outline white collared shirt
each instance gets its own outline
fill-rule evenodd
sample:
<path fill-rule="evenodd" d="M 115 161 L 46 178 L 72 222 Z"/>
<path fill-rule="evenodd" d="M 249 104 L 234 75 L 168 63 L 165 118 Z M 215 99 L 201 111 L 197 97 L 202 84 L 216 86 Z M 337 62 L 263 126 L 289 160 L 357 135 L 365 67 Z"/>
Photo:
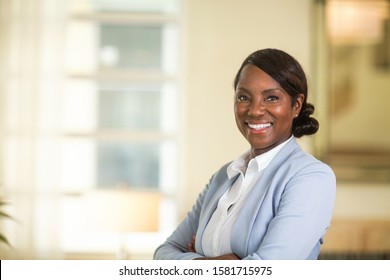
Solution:
<path fill-rule="evenodd" d="M 217 207 L 205 229 L 202 240 L 202 247 L 206 257 L 213 257 L 231 253 L 230 240 L 232 228 L 251 190 L 255 184 L 261 177 L 265 169 L 271 161 L 276 155 L 293 137 L 290 137 L 289 139 L 267 152 L 251 159 L 247 165 L 247 160 L 250 155 L 250 150 L 243 154 L 229 165 L 227 172 L 229 179 L 239 174 L 233 185 L 221 196 Z"/>

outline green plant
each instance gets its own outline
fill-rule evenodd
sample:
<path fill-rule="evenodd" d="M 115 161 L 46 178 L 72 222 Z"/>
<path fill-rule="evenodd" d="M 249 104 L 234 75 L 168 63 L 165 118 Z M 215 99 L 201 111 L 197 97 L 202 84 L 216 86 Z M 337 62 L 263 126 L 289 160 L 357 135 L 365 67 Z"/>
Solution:
<path fill-rule="evenodd" d="M 2 210 L 3 206 L 7 204 L 7 203 L 4 199 L 0 198 L 0 218 L 2 219 L 4 218 L 13 219 L 13 218 Z M 0 232 L 0 242 L 4 243 L 10 246 L 10 244 L 8 240 L 4 234 Z"/>

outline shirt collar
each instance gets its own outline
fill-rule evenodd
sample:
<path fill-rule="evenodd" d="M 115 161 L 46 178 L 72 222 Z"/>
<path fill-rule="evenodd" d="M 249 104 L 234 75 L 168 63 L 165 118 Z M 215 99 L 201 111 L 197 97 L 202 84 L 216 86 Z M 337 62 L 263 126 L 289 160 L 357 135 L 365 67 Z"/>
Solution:
<path fill-rule="evenodd" d="M 257 164 L 257 171 L 259 172 L 267 167 L 272 160 L 276 155 L 293 137 L 292 135 L 291 137 L 282 143 L 270 150 L 265 153 L 255 157 L 255 158 L 249 160 L 250 154 L 250 150 L 247 151 L 240 156 L 229 165 L 227 169 L 227 174 L 230 179 L 239 174 L 244 174 L 248 166 L 252 160 L 254 162 L 250 164 Z"/>

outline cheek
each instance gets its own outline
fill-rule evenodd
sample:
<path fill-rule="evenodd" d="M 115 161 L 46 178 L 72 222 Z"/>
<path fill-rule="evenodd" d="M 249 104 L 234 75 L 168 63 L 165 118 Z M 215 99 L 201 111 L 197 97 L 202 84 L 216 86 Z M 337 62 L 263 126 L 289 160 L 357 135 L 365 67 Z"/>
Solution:
<path fill-rule="evenodd" d="M 241 106 L 235 105 L 234 106 L 234 111 L 235 119 L 238 120 L 242 115 L 242 110 Z"/>
<path fill-rule="evenodd" d="M 241 104 L 239 103 L 234 105 L 234 111 L 235 115 L 241 117 L 245 115 L 247 110 L 246 106 L 245 104 Z"/>
<path fill-rule="evenodd" d="M 294 113 L 291 107 L 278 107 L 273 111 L 274 115 L 278 117 L 278 119 L 285 123 L 283 124 L 291 127 L 294 114 Z"/>
<path fill-rule="evenodd" d="M 239 106 L 235 105 L 234 108 L 234 114 L 237 127 L 241 130 L 243 129 L 243 124 L 245 113 L 245 108 L 242 107 L 244 106 Z"/>

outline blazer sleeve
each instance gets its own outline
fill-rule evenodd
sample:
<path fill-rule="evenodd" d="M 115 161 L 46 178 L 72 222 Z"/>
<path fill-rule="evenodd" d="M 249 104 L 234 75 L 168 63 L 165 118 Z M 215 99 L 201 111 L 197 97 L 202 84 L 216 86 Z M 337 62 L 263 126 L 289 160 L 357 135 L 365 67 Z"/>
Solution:
<path fill-rule="evenodd" d="M 287 181 L 282 193 L 274 202 L 277 206 L 275 216 L 270 222 L 266 233 L 257 251 L 250 254 L 243 259 L 308 259 L 314 250 L 319 252 L 320 243 L 330 224 L 335 197 L 336 187 L 336 179 L 333 172 L 326 164 L 320 162 L 316 162 L 304 167 Z"/>
<path fill-rule="evenodd" d="M 202 257 L 202 255 L 196 253 L 188 252 L 187 246 L 191 242 L 192 238 L 196 233 L 198 228 L 200 215 L 204 203 L 205 197 L 208 191 L 210 182 L 205 188 L 199 195 L 196 202 L 193 206 L 191 211 L 187 214 L 186 218 L 181 222 L 172 234 L 168 237 L 166 241 L 155 250 L 154 257 L 155 260 L 188 260 L 193 259 L 198 257 Z"/>

